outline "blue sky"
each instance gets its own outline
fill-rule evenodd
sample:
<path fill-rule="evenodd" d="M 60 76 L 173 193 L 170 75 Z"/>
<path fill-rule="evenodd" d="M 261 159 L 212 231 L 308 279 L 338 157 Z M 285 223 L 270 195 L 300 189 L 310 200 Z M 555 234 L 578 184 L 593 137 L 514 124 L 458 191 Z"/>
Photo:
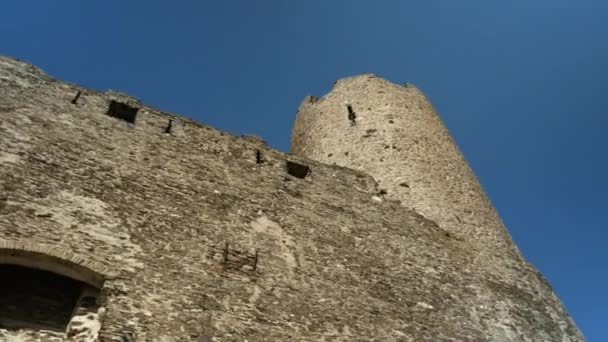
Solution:
<path fill-rule="evenodd" d="M 0 11 L 0 53 L 31 61 L 56 77 L 95 88 L 123 90 L 154 106 L 195 118 L 205 123 L 236 134 L 255 133 L 277 148 L 288 151 L 290 131 L 298 104 L 306 94 L 323 95 L 337 78 L 369 71 L 399 83 L 408 81 L 417 85 L 431 98 L 494 202 L 524 255 L 546 275 L 589 341 L 608 341 L 608 254 L 607 209 L 608 179 L 608 115 L 608 0 L 421 1 L 277 1 L 41 1 L 21 0 L 4 2 Z"/>

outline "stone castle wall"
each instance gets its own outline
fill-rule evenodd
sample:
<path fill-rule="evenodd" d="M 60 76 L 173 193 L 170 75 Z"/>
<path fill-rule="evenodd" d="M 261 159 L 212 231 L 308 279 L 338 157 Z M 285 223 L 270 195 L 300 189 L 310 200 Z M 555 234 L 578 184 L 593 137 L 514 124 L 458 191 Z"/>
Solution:
<path fill-rule="evenodd" d="M 35 260 L 43 260 L 42 268 L 67 275 L 82 272 L 78 279 L 98 287 L 98 297 L 93 303 L 83 298 L 82 308 L 94 308 L 92 314 L 75 310 L 69 327 L 91 339 L 98 334 L 101 341 L 205 341 L 212 336 L 218 341 L 579 341 L 583 338 L 543 278 L 529 265 L 521 261 L 507 278 L 476 267 L 475 243 L 448 233 L 426 218 L 383 195 L 373 178 L 362 172 L 310 160 L 270 149 L 258 140 L 236 137 L 187 119 L 146 106 L 125 95 L 113 92 L 102 93 L 56 80 L 28 64 L 0 56 L 0 267 L 19 258 L 19 264 L 35 268 Z M 93 317 L 89 334 L 77 330 L 88 317 Z M 35 332 L 5 332 L 0 326 L 0 335 L 29 336 Z"/>
<path fill-rule="evenodd" d="M 409 84 L 402 86 L 392 83 L 371 74 L 367 74 L 338 80 L 331 91 L 320 99 L 309 97 L 303 101 L 298 112 L 292 135 L 292 153 L 329 164 L 335 164 L 363 171 L 373 176 L 389 198 L 398 200 L 404 205 L 435 221 L 443 228 L 458 237 L 470 241 L 479 252 L 495 255 L 502 259 L 508 256 L 516 258 L 518 253 L 503 224 L 459 149 L 430 102 L 417 88 Z"/>

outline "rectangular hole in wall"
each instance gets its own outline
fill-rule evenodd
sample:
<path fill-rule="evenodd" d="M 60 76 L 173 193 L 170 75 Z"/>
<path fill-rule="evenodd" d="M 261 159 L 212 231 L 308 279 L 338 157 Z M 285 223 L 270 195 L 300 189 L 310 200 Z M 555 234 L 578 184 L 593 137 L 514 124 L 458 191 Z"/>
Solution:
<path fill-rule="evenodd" d="M 295 177 L 303 179 L 304 178 L 310 173 L 310 169 L 308 166 L 304 165 L 291 161 L 287 161 L 286 163 L 287 173 Z"/>
<path fill-rule="evenodd" d="M 138 108 L 133 107 L 127 104 L 119 102 L 112 100 L 106 114 L 113 117 L 126 121 L 130 123 L 135 123 L 136 117 L 138 110 Z"/>
<path fill-rule="evenodd" d="M 352 126 L 356 124 L 356 118 L 357 116 L 352 106 L 351 105 L 347 105 L 348 117 L 349 120 L 351 125 Z"/>
<path fill-rule="evenodd" d="M 261 151 L 260 150 L 256 150 L 256 163 L 259 164 L 263 164 L 265 161 L 265 159 Z"/>
<path fill-rule="evenodd" d="M 9 281 L 0 281 L 0 327 L 9 330 L 29 329 L 36 330 L 43 329 L 58 332 L 64 332 L 74 309 L 82 286 L 79 282 L 69 278 L 49 272 L 13 265 L 0 265 L 0 279 Z"/>

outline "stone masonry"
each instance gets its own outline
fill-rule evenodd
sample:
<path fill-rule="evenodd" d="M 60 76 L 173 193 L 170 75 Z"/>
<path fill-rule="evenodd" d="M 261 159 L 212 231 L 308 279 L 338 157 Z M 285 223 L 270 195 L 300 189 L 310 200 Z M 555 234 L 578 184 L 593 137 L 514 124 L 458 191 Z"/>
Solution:
<path fill-rule="evenodd" d="M 292 138 L 292 150 L 294 154 L 326 163 L 362 170 L 374 177 L 386 198 L 392 199 L 434 221 L 454 238 L 469 241 L 476 257 L 476 262 L 501 276 L 520 276 L 514 269 L 518 269 L 522 259 L 502 222 L 457 146 L 430 102 L 421 91 L 411 84 L 397 85 L 371 74 L 367 74 L 338 80 L 331 92 L 319 99 L 307 96 L 301 104 L 294 127 Z"/>
<path fill-rule="evenodd" d="M 585 340 L 543 277 L 522 258 L 445 129 L 430 115 L 431 106 L 417 89 L 398 86 L 368 75 L 339 81 L 333 92 L 321 100 L 305 99 L 294 130 L 294 156 L 270 148 L 259 138 L 233 136 L 194 121 L 146 106 L 128 95 L 112 91 L 100 92 L 57 80 L 26 63 L 0 55 L 0 281 L 19 282 L 57 275 L 52 287 L 23 286 L 13 290 L 25 299 L 32 292 L 36 303 L 51 298 L 55 306 L 73 308 L 60 329 L 57 322 L 41 328 L 28 320 L 17 304 L 0 311 L 0 341 L 500 341 L 581 341 Z M 63 293 L 64 276 L 80 291 L 76 296 Z M 36 317 L 50 317 L 47 306 L 39 305 Z M 399 163 L 397 169 L 369 166 L 379 163 Z M 0 303 L 20 303 L 11 298 L 0 292 Z M 415 105 L 412 113 L 398 108 Z M 416 136 L 398 137 L 407 132 Z"/>

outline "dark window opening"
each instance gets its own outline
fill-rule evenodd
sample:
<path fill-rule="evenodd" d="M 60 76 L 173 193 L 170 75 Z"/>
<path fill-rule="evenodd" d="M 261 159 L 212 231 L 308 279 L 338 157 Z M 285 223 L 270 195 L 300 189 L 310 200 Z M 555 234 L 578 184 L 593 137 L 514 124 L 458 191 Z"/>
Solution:
<path fill-rule="evenodd" d="M 173 124 L 173 120 L 171 119 L 169 119 L 168 123 L 164 131 L 164 133 L 169 134 L 171 133 L 172 128 Z"/>
<path fill-rule="evenodd" d="M 83 286 L 81 282 L 53 273 L 14 265 L 2 264 L 0 268 L 0 279 L 8 281 L 0 281 L 0 328 L 12 330 L 25 329 L 42 329 L 60 332 L 64 332 L 74 310 Z"/>
<path fill-rule="evenodd" d="M 357 115 L 353 109 L 351 105 L 347 105 L 348 114 L 348 118 L 350 122 L 351 126 L 357 125 L 356 124 L 356 119 Z"/>
<path fill-rule="evenodd" d="M 261 151 L 260 150 L 256 150 L 256 163 L 259 164 L 263 164 L 265 161 L 265 159 Z"/>
<path fill-rule="evenodd" d="M 108 109 L 107 114 L 108 115 L 116 118 L 121 119 L 130 123 L 135 123 L 136 116 L 138 111 L 138 108 L 133 107 L 123 103 L 112 100 Z"/>
<path fill-rule="evenodd" d="M 308 166 L 300 164 L 295 162 L 289 161 L 287 161 L 286 166 L 288 174 L 289 174 L 295 177 L 303 179 L 304 178 L 310 173 L 310 169 Z"/>
<path fill-rule="evenodd" d="M 79 99 L 81 95 L 81 91 L 79 90 L 78 90 L 75 96 L 71 101 L 72 104 L 76 105 L 78 100 Z"/>

